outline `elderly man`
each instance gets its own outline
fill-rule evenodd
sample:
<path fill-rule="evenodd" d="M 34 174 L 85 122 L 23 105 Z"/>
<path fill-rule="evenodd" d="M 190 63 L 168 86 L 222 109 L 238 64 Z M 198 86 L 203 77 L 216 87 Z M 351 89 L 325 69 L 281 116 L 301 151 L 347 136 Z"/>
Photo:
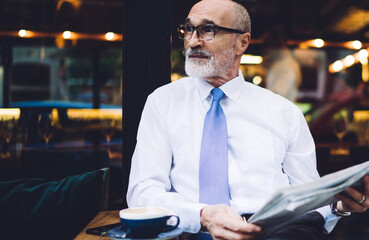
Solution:
<path fill-rule="evenodd" d="M 181 218 L 180 227 L 187 232 L 196 233 L 203 229 L 207 230 L 214 239 L 250 239 L 258 237 L 281 239 L 324 239 L 334 226 L 338 219 L 329 206 L 317 210 L 291 220 L 289 226 L 271 236 L 264 236 L 261 227 L 244 221 L 251 214 L 261 208 L 271 194 L 278 188 L 298 183 L 309 182 L 319 177 L 316 169 L 315 148 L 313 140 L 303 116 L 297 107 L 285 99 L 269 91 L 245 82 L 239 69 L 241 57 L 249 45 L 250 37 L 250 19 L 246 9 L 237 2 L 229 0 L 203 0 L 194 5 L 183 25 L 178 28 L 179 37 L 184 40 L 186 55 L 185 69 L 189 76 L 159 88 L 148 97 L 142 116 L 138 132 L 136 148 L 133 157 L 127 200 L 130 207 L 145 206 L 163 206 L 176 212 Z M 346 203 L 339 202 L 335 214 L 348 211 L 367 211 L 369 204 L 363 194 L 353 189 L 347 189 L 348 193 L 359 202 L 343 196 L 339 196 Z M 366 187 L 365 195 L 369 196 L 369 175 L 364 180 Z"/>

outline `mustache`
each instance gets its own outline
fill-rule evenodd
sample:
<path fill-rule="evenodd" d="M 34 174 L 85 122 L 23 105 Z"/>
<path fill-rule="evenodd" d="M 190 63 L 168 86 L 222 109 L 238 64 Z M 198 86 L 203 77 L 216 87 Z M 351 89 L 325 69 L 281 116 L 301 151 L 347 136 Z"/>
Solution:
<path fill-rule="evenodd" d="M 206 50 L 197 49 L 189 48 L 186 52 L 186 58 L 189 58 L 191 54 L 192 55 L 199 55 L 199 56 L 211 58 L 212 56 L 211 52 Z"/>

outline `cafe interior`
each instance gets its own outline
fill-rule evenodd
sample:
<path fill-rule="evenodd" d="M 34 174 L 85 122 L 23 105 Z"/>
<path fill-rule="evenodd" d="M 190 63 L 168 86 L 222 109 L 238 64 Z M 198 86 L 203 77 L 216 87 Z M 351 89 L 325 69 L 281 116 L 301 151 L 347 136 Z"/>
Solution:
<path fill-rule="evenodd" d="M 177 38 L 177 26 L 183 22 L 195 0 L 178 1 L 172 0 L 53 0 L 1 0 L 0 8 L 0 224 L 12 230 L 21 225 L 31 234 L 49 234 L 59 230 L 60 239 L 72 239 L 102 210 L 116 210 L 126 207 L 125 194 L 127 188 L 131 157 L 134 149 L 138 123 L 147 96 L 156 88 L 186 76 L 184 69 L 183 42 Z M 252 23 L 252 37 L 250 45 L 241 60 L 241 69 L 246 81 L 280 94 L 296 104 L 303 112 L 316 144 L 318 172 L 322 176 L 369 160 L 369 0 L 246 0 Z M 341 220 L 331 235 L 332 239 L 369 239 L 369 212 Z"/>

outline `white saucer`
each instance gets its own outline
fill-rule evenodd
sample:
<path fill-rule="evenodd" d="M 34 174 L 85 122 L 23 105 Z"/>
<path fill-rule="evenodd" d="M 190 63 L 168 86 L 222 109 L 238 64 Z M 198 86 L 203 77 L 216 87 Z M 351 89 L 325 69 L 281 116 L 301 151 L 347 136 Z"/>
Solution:
<path fill-rule="evenodd" d="M 165 232 L 160 233 L 157 237 L 149 239 L 152 240 L 162 240 L 171 239 L 176 237 L 183 233 L 183 232 L 181 229 L 177 228 L 171 231 Z M 129 239 L 135 240 L 137 239 L 134 239 L 125 237 L 126 234 L 125 233 L 121 228 L 122 227 L 118 227 L 112 229 L 107 232 L 107 236 L 111 238 L 112 239 L 119 240 L 124 239 L 131 240 Z M 138 240 L 146 240 L 141 238 L 141 239 Z"/>

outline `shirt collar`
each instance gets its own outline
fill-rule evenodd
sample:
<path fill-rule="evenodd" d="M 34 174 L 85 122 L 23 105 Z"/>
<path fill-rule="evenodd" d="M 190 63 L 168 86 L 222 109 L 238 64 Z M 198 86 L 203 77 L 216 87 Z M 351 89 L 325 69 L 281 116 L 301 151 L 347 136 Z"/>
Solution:
<path fill-rule="evenodd" d="M 234 101 L 236 101 L 238 97 L 241 93 L 245 85 L 244 86 L 245 81 L 244 77 L 241 71 L 239 70 L 238 76 L 233 79 L 232 79 L 221 86 L 220 85 L 220 89 L 224 92 L 227 97 Z"/>
<path fill-rule="evenodd" d="M 238 76 L 222 85 L 220 88 L 225 94 L 228 97 L 234 101 L 236 101 L 242 90 L 244 86 L 243 84 L 245 81 L 242 72 L 239 70 Z M 200 97 L 201 101 L 204 101 L 209 95 L 211 91 L 214 87 L 209 83 L 205 80 L 200 78 L 195 78 L 195 81 L 199 90 Z"/>
<path fill-rule="evenodd" d="M 214 87 L 209 83 L 205 80 L 201 78 L 196 77 L 195 80 L 196 84 L 198 88 L 201 101 L 204 101 L 209 95 L 211 91 Z"/>

